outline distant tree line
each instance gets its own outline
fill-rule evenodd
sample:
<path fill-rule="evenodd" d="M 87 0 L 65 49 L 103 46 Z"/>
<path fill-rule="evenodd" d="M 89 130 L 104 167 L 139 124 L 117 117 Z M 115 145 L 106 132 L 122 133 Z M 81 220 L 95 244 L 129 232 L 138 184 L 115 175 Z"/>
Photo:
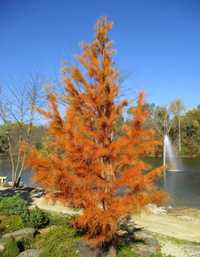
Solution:
<path fill-rule="evenodd" d="M 24 153 L 22 148 L 23 142 L 29 143 L 33 145 L 38 149 L 49 154 L 48 144 L 49 138 L 47 134 L 47 129 L 45 125 L 41 124 L 41 120 L 38 114 L 37 108 L 45 105 L 47 100 L 43 95 L 44 82 L 39 76 L 31 77 L 24 87 L 1 87 L 0 92 L 1 96 L 0 101 L 0 154 L 1 158 L 7 158 L 10 162 L 10 168 L 13 185 L 17 186 L 25 169 L 25 165 L 26 153 Z M 179 155 L 189 157 L 195 157 L 200 156 L 200 104 L 195 108 L 186 111 L 186 108 L 181 101 L 182 100 L 177 99 L 173 101 L 166 107 L 154 104 L 145 103 L 143 107 L 149 114 L 145 122 L 144 126 L 155 130 L 157 139 L 160 143 L 155 149 L 153 156 L 158 157 L 162 156 L 163 152 L 163 138 L 166 133 L 171 137 L 173 144 Z M 118 119 L 115 125 L 117 133 L 116 132 L 115 137 L 119 137 L 123 135 L 123 127 L 129 125 L 131 114 L 133 110 L 129 109 L 128 110 L 127 114 L 123 113 Z M 62 93 L 58 93 L 59 105 L 61 109 L 66 105 L 68 105 L 68 96 Z"/>
<path fill-rule="evenodd" d="M 188 110 L 186 108 L 180 100 L 176 99 L 170 103 L 168 107 L 165 107 L 153 104 L 146 104 L 145 108 L 149 111 L 150 115 L 146 122 L 146 126 L 156 129 L 156 134 L 161 143 L 157 148 L 155 155 L 160 156 L 162 155 L 162 149 L 163 136 L 167 133 L 170 137 L 176 150 L 179 155 L 187 157 L 195 157 L 200 156 L 200 105 L 195 108 Z"/>

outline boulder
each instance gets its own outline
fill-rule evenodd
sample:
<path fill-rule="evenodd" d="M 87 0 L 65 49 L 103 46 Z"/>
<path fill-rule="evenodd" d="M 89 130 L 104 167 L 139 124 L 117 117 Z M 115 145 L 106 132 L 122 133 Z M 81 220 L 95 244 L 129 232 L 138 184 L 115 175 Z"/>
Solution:
<path fill-rule="evenodd" d="M 77 246 L 78 252 L 80 255 L 80 256 L 85 257 L 89 257 L 87 256 L 94 257 L 99 257 L 100 255 L 100 251 L 98 249 L 94 249 L 90 248 L 86 242 L 82 240 L 80 240 L 77 242 Z"/>
<path fill-rule="evenodd" d="M 77 243 L 76 248 L 78 249 L 77 252 L 81 257 L 116 257 L 117 253 L 116 248 L 112 246 L 105 248 L 90 248 L 88 244 L 84 241 L 83 240 L 79 240 Z"/>
<path fill-rule="evenodd" d="M 139 230 L 134 233 L 134 242 L 131 243 L 131 247 L 134 252 L 140 257 L 149 257 L 153 255 L 153 254 L 160 253 L 161 248 L 159 243 L 157 239 L 155 239 L 153 235 L 149 232 L 144 230 Z"/>
<path fill-rule="evenodd" d="M 165 207 L 161 206 L 160 207 L 155 204 L 150 204 L 146 205 L 145 209 L 148 213 L 158 215 L 163 215 L 167 214 L 167 211 Z"/>
<path fill-rule="evenodd" d="M 35 236 L 36 232 L 37 231 L 33 228 L 25 228 L 23 229 L 22 229 L 9 233 L 4 234 L 2 237 L 2 239 L 6 239 L 13 238 L 16 240 L 27 239 L 31 239 Z"/>
<path fill-rule="evenodd" d="M 40 253 L 40 251 L 35 249 L 31 249 L 24 251 L 20 253 L 17 257 L 39 257 Z"/>
<path fill-rule="evenodd" d="M 134 240 L 137 241 L 147 242 L 152 239 L 154 239 L 154 236 L 152 235 L 153 234 L 145 230 L 137 230 L 139 231 L 135 231 L 134 234 Z"/>
<path fill-rule="evenodd" d="M 122 218 L 119 223 L 119 232 L 120 230 L 122 234 L 122 231 L 127 232 L 129 234 L 135 233 L 134 232 L 135 228 L 135 224 L 134 221 L 131 216 L 127 216 L 123 218 Z"/>
<path fill-rule="evenodd" d="M 50 226 L 43 228 L 39 229 L 38 232 L 40 234 L 45 234 L 52 230 L 53 229 L 57 228 L 59 226 L 55 225 L 50 225 Z"/>
<path fill-rule="evenodd" d="M 44 190 L 40 188 L 34 188 L 31 192 L 31 198 L 41 198 L 44 194 Z"/>
<path fill-rule="evenodd" d="M 105 256 L 106 257 L 116 257 L 117 256 L 117 252 L 115 247 L 111 246 L 108 250 L 108 251 Z"/>
<path fill-rule="evenodd" d="M 135 244 L 131 246 L 131 248 L 135 254 L 139 257 L 151 257 L 156 254 L 158 254 L 161 252 L 159 251 L 153 246 L 147 245 L 143 243 L 135 243 Z"/>
<path fill-rule="evenodd" d="M 0 253 L 2 253 L 4 251 L 5 247 L 5 243 L 4 242 L 0 242 Z"/>

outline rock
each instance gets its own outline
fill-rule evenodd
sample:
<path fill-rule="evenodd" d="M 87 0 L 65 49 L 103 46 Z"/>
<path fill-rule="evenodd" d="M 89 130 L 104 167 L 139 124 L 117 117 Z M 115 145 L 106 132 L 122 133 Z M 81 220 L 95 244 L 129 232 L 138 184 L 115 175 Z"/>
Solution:
<path fill-rule="evenodd" d="M 148 240 L 154 239 L 153 235 L 149 232 L 145 230 L 138 230 L 140 231 L 135 231 L 134 235 L 134 239 L 135 241 L 139 241 L 148 242 Z"/>
<path fill-rule="evenodd" d="M 76 247 L 77 249 L 77 253 L 82 257 L 116 257 L 116 250 L 115 248 L 111 246 L 109 249 L 91 248 L 89 246 L 85 241 L 81 240 L 80 239 L 77 243 Z"/>
<path fill-rule="evenodd" d="M 0 242 L 0 253 L 2 253 L 4 251 L 5 247 L 5 243 L 4 242 Z"/>
<path fill-rule="evenodd" d="M 80 240 L 77 242 L 77 246 L 78 252 L 80 255 L 80 256 L 85 257 L 98 257 L 100 256 L 100 252 L 99 249 L 93 249 L 88 246 L 87 243 L 82 240 Z"/>
<path fill-rule="evenodd" d="M 153 204 L 148 204 L 147 206 L 146 204 L 145 210 L 149 213 L 157 215 L 160 215 L 167 214 L 167 209 L 166 211 L 165 207 L 158 207 L 157 205 Z"/>
<path fill-rule="evenodd" d="M 32 239 L 34 236 L 36 232 L 37 231 L 33 228 L 25 228 L 23 229 L 22 229 L 9 233 L 4 234 L 2 237 L 2 239 L 6 239 L 13 238 L 16 240 L 27 239 Z"/>
<path fill-rule="evenodd" d="M 56 225 L 52 225 L 45 228 L 42 228 L 38 230 L 39 234 L 45 234 L 49 232 L 51 230 L 57 228 L 55 227 L 59 227 Z"/>
<path fill-rule="evenodd" d="M 44 190 L 40 188 L 34 188 L 31 192 L 31 197 L 34 198 L 39 198 L 43 196 L 44 194 Z"/>
<path fill-rule="evenodd" d="M 120 227 L 119 232 L 120 230 L 122 235 L 123 234 L 122 231 L 126 231 L 127 233 L 132 234 L 134 232 L 135 228 L 135 224 L 133 220 L 130 216 L 128 216 L 124 217 L 124 218 L 120 220 L 119 225 L 119 229 Z"/>
<path fill-rule="evenodd" d="M 39 257 L 40 253 L 40 251 L 35 249 L 31 249 L 24 251 L 20 253 L 17 257 Z"/>
<path fill-rule="evenodd" d="M 153 235 L 149 232 L 144 230 L 139 230 L 141 231 L 136 231 L 134 234 L 134 244 L 132 241 L 131 246 L 132 250 L 140 257 L 149 257 L 154 254 L 159 253 L 160 253 L 161 248 L 159 243 L 157 239 L 155 239 Z"/>
<path fill-rule="evenodd" d="M 117 255 L 116 248 L 112 246 L 111 246 L 108 251 L 106 255 L 106 257 L 116 257 Z"/>
<path fill-rule="evenodd" d="M 132 245 L 131 248 L 135 254 L 139 257 L 150 257 L 156 254 L 160 253 L 160 251 L 156 250 L 154 246 L 147 245 L 143 243 L 136 243 Z"/>
<path fill-rule="evenodd" d="M 118 229 L 117 234 L 119 237 L 124 237 L 128 235 L 128 232 L 124 230 L 119 230 Z"/>
<path fill-rule="evenodd" d="M 149 232 L 144 230 L 140 230 L 142 231 L 136 231 L 134 234 L 134 240 L 138 242 L 142 242 L 147 245 L 152 246 L 157 250 L 155 251 L 159 251 L 160 249 L 160 245 L 158 241 L 152 234 L 152 233 Z"/>

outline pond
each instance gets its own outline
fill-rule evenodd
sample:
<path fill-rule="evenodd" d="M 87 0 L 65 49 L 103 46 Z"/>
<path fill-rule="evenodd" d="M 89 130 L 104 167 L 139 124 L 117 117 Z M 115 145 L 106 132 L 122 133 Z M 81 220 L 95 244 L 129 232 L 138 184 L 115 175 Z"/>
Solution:
<path fill-rule="evenodd" d="M 183 167 L 183 171 L 179 172 L 175 172 L 171 171 L 166 172 L 166 179 L 165 184 L 162 177 L 159 184 L 163 188 L 168 192 L 171 200 L 169 204 L 178 207 L 195 207 L 200 208 L 200 159 L 190 159 L 182 159 Z M 0 159 L 0 176 L 8 176 L 8 180 L 10 180 L 10 172 L 8 172 L 10 168 L 8 160 L 4 159 Z M 27 170 L 23 175 L 23 182 L 27 185 L 33 185 L 31 178 L 32 174 L 30 173 L 32 172 Z M 161 159 L 152 158 L 147 161 L 154 167 L 159 167 L 162 163 Z"/>
<path fill-rule="evenodd" d="M 0 160 L 0 176 L 7 176 L 7 180 L 10 181 L 11 181 L 11 167 L 9 161 L 6 159 L 1 157 Z M 26 185 L 30 185 L 30 186 L 34 184 L 32 181 L 31 176 L 32 178 L 32 174 L 30 170 L 25 170 L 25 172 L 23 174 L 22 180 Z"/>
<path fill-rule="evenodd" d="M 200 159 L 195 158 L 191 159 L 187 158 L 181 158 L 182 167 L 182 171 L 166 171 L 166 177 L 165 182 L 163 178 L 162 178 L 159 183 L 162 188 L 169 193 L 170 199 L 170 205 L 178 207 L 185 207 L 200 208 Z M 162 165 L 162 159 L 157 159 L 153 158 L 148 160 L 148 162 L 151 163 L 152 167 L 158 167 Z"/>

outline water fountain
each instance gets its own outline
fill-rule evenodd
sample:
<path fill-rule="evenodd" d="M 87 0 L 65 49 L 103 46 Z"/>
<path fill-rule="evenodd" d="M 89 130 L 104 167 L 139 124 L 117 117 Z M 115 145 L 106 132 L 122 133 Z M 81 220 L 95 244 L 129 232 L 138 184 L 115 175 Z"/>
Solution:
<path fill-rule="evenodd" d="M 174 150 L 174 148 L 168 135 L 166 134 L 164 137 L 163 157 L 163 165 L 166 169 L 167 165 L 169 167 L 168 171 L 172 171 L 176 172 L 178 171 L 182 171 L 181 166 L 182 166 L 180 162 L 177 158 L 176 154 Z"/>

